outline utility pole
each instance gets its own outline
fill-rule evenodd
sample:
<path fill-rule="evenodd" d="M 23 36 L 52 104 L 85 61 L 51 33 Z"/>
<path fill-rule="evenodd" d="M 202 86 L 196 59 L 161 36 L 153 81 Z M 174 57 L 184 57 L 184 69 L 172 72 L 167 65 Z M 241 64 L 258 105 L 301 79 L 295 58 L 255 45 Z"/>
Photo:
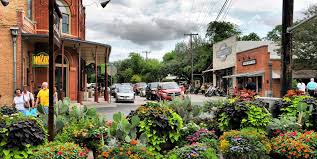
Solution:
<path fill-rule="evenodd" d="M 144 51 L 142 52 L 146 54 L 146 62 L 148 59 L 148 54 L 152 53 L 150 52 L 152 51 Z"/>
<path fill-rule="evenodd" d="M 191 59 L 191 83 L 192 87 L 194 83 L 193 76 L 193 51 L 192 48 L 193 50 L 192 45 L 192 40 L 193 38 L 191 37 L 199 35 L 196 33 L 190 33 L 188 34 L 184 34 L 184 36 L 190 36 L 190 45 Z"/>
<path fill-rule="evenodd" d="M 282 45 L 281 64 L 282 62 L 281 69 L 281 89 L 280 96 L 283 97 L 291 87 L 292 81 L 292 35 L 289 31 L 288 33 L 288 28 L 292 26 L 293 22 L 293 20 L 294 0 L 283 0 L 283 4 L 282 23 Z"/>

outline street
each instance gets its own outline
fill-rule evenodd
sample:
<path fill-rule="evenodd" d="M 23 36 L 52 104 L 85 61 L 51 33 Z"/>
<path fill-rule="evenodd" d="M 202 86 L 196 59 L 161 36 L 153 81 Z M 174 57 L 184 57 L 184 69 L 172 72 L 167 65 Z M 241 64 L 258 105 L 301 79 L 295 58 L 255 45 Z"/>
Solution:
<path fill-rule="evenodd" d="M 143 97 L 136 96 L 135 102 L 133 103 L 114 103 L 115 99 L 112 97 L 111 101 L 113 101 L 109 104 L 96 104 L 86 105 L 90 108 L 96 108 L 98 113 L 103 117 L 108 120 L 112 119 L 112 115 L 117 112 L 122 112 L 127 115 L 129 114 L 131 110 L 135 110 L 139 106 L 146 103 L 149 100 L 147 100 Z M 190 95 L 191 99 L 193 105 L 202 105 L 205 101 L 212 100 L 216 100 L 223 99 L 223 97 L 206 97 L 202 95 Z"/>

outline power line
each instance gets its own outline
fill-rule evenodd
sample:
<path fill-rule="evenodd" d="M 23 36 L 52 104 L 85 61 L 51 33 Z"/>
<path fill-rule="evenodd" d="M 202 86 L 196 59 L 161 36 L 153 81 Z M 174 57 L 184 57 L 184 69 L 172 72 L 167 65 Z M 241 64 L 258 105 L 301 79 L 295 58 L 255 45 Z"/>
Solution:
<path fill-rule="evenodd" d="M 223 16 L 221 21 L 225 21 L 226 18 L 233 4 L 233 1 L 231 0 L 229 0 L 229 2 L 227 6 L 228 6 L 226 11 L 224 15 Z"/>
<path fill-rule="evenodd" d="M 190 45 L 191 59 L 191 84 L 193 85 L 194 84 L 193 77 L 193 53 L 192 42 L 193 36 L 197 36 L 199 34 L 195 33 L 191 33 L 187 34 L 184 34 L 184 36 L 190 36 Z"/>
<path fill-rule="evenodd" d="M 230 0 L 226 0 L 221 9 L 217 16 L 218 17 L 214 20 L 217 21 L 218 21 L 222 13 L 227 5 L 229 1 Z"/>

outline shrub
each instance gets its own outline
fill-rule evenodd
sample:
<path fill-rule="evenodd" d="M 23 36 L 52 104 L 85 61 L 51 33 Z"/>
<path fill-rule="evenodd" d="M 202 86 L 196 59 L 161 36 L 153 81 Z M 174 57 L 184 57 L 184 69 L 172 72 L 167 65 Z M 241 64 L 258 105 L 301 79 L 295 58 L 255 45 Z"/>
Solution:
<path fill-rule="evenodd" d="M 201 129 L 192 134 L 186 137 L 186 139 L 189 143 L 190 144 L 201 143 L 208 144 L 206 145 L 210 146 L 214 148 L 217 148 L 217 143 L 218 145 L 216 138 L 217 140 L 217 136 L 214 133 L 214 131 L 210 131 L 206 129 Z"/>
<path fill-rule="evenodd" d="M 46 141 L 47 136 L 43 126 L 40 121 L 33 117 L 26 117 L 21 114 L 11 114 L 10 116 L 6 115 L 0 116 L 0 158 L 28 158 L 28 155 L 32 153 L 29 150 L 30 147 L 35 146 L 42 144 Z"/>
<path fill-rule="evenodd" d="M 146 134 L 148 141 L 150 151 L 151 150 L 158 150 L 158 151 L 171 149 L 173 147 L 172 143 L 174 143 L 179 140 L 181 128 L 183 127 L 183 121 L 181 117 L 171 109 L 170 108 L 160 107 L 147 107 L 141 106 L 134 112 L 130 113 L 129 117 L 136 115 L 140 118 L 139 134 L 144 133 Z"/>
<path fill-rule="evenodd" d="M 88 150 L 85 150 L 78 145 L 73 143 L 66 143 L 52 142 L 45 145 L 39 147 L 34 150 L 34 154 L 29 158 L 34 159 L 46 159 L 44 158 L 51 159 L 86 159 L 88 156 Z"/>
<path fill-rule="evenodd" d="M 3 115 L 9 115 L 18 113 L 17 109 L 15 107 L 3 106 L 1 107 L 0 108 L 0 114 Z"/>
<path fill-rule="evenodd" d="M 248 159 L 250 158 L 255 159 L 259 159 L 270 158 L 266 155 L 270 154 L 271 148 L 268 138 L 267 139 L 266 134 L 264 131 L 252 128 L 245 128 L 240 131 L 234 130 L 228 131 L 230 132 L 225 132 L 220 138 L 220 149 L 222 152 L 225 158 L 230 159 Z"/>
<path fill-rule="evenodd" d="M 219 128 L 223 131 L 234 129 L 238 129 L 247 127 L 264 128 L 267 126 L 271 119 L 271 115 L 269 111 L 265 108 L 265 104 L 259 101 L 242 101 L 235 99 L 230 99 L 221 107 L 216 111 L 216 116 L 218 120 L 219 124 Z"/>
<path fill-rule="evenodd" d="M 138 159 L 151 159 L 155 158 L 154 156 L 146 147 L 134 145 L 124 144 L 125 145 L 114 147 L 105 147 L 102 153 L 98 157 L 98 159 Z"/>
<path fill-rule="evenodd" d="M 269 137 L 273 137 L 278 135 L 282 133 L 286 133 L 288 131 L 293 131 L 298 130 L 300 129 L 300 125 L 296 122 L 296 118 L 294 117 L 282 117 L 278 118 L 273 118 L 271 122 L 269 124 L 267 128 L 268 128 L 268 135 Z"/>
<path fill-rule="evenodd" d="M 284 134 L 281 134 L 271 140 L 272 146 L 272 153 L 274 158 L 291 158 L 289 159 L 296 158 L 316 158 L 317 156 L 316 152 L 317 150 L 316 144 L 317 140 L 317 133 L 313 131 L 306 131 L 302 133 L 295 131 L 291 131 Z"/>
<path fill-rule="evenodd" d="M 165 158 L 170 159 L 209 159 L 218 159 L 218 157 L 215 150 L 214 149 L 203 144 L 196 144 L 194 145 L 187 145 L 183 147 L 174 149 L 167 154 Z"/>

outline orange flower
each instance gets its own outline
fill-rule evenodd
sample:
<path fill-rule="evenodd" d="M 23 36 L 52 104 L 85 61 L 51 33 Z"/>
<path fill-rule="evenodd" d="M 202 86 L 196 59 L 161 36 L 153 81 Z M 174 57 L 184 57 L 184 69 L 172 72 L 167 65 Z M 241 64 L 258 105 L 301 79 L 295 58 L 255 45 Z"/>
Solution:
<path fill-rule="evenodd" d="M 141 150 L 146 151 L 146 149 L 147 148 L 144 147 L 140 148 Z"/>
<path fill-rule="evenodd" d="M 309 154 L 307 154 L 303 157 L 305 158 L 309 158 Z"/>
<path fill-rule="evenodd" d="M 108 152 L 104 152 L 103 151 L 102 156 L 106 158 L 109 157 L 109 153 Z"/>
<path fill-rule="evenodd" d="M 137 145 L 138 143 L 138 141 L 134 139 L 130 141 L 130 144 L 133 145 Z"/>
<path fill-rule="evenodd" d="M 121 151 L 125 150 L 121 147 L 118 149 Z"/>
<path fill-rule="evenodd" d="M 129 155 L 133 152 L 130 151 L 128 151 L 127 154 Z"/>

